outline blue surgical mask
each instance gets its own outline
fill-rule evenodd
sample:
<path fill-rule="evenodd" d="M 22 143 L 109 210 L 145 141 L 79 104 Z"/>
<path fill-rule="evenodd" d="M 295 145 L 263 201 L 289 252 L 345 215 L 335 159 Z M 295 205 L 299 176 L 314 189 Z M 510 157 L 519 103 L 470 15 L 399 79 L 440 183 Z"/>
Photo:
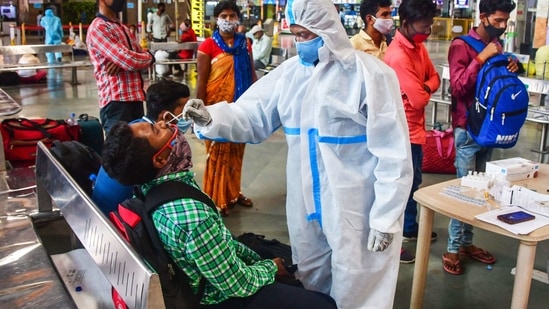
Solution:
<path fill-rule="evenodd" d="M 192 123 L 192 119 L 186 120 L 183 116 L 181 112 L 181 114 L 176 116 L 174 115 L 170 112 L 166 112 L 163 117 L 167 124 L 171 123 L 175 123 L 181 133 L 185 133 L 191 125 Z M 167 115 L 171 116 L 171 120 L 167 120 L 166 121 Z"/>
<path fill-rule="evenodd" d="M 305 42 L 296 42 L 296 47 L 300 62 L 306 66 L 313 66 L 319 60 L 318 51 L 324 44 L 322 37 L 317 37 L 313 39 Z"/>
<path fill-rule="evenodd" d="M 181 117 L 176 124 L 178 128 L 181 133 L 185 133 L 188 130 L 192 123 L 192 119 L 187 120 L 186 121 L 184 117 Z"/>

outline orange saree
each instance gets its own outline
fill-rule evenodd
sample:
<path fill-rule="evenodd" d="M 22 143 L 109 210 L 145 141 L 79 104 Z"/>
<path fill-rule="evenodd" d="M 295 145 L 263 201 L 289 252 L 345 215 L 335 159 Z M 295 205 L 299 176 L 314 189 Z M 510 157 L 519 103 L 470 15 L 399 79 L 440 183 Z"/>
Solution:
<path fill-rule="evenodd" d="M 206 141 L 207 160 L 204 177 L 203 189 L 214 201 L 222 213 L 227 213 L 228 204 L 235 204 L 240 194 L 241 174 L 245 144 L 239 144 L 226 142 Z M 222 53 L 211 60 L 211 71 L 208 79 L 206 93 L 206 105 L 211 105 L 222 101 L 233 102 L 235 84 L 233 55 Z"/>

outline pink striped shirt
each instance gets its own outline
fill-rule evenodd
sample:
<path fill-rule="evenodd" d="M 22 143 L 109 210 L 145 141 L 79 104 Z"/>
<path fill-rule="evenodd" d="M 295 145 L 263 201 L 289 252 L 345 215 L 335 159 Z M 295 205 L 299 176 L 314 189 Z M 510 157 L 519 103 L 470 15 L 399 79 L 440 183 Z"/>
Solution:
<path fill-rule="evenodd" d="M 144 86 L 140 70 L 149 67 L 155 58 L 150 53 L 145 51 L 139 46 L 135 40 L 131 40 L 129 29 L 124 25 L 117 21 L 108 19 L 98 14 L 89 27 L 86 40 L 91 61 L 94 66 L 94 72 L 97 83 L 100 109 L 105 106 L 110 102 L 115 101 L 129 102 L 138 101 L 144 101 L 145 97 L 144 90 Z M 114 63 L 121 69 L 118 73 L 113 75 L 109 75 L 106 70 L 108 63 Z"/>

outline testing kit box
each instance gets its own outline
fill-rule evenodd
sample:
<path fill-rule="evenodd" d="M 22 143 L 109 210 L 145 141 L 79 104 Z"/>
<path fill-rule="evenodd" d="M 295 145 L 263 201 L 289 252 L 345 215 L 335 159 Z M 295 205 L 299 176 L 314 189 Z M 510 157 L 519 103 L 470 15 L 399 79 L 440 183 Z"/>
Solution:
<path fill-rule="evenodd" d="M 528 179 L 537 177 L 539 170 L 539 163 L 537 162 L 518 157 L 514 157 L 516 158 L 502 159 L 503 160 L 490 161 L 486 163 L 486 169 L 485 173 L 489 174 L 508 181 L 515 181 Z"/>

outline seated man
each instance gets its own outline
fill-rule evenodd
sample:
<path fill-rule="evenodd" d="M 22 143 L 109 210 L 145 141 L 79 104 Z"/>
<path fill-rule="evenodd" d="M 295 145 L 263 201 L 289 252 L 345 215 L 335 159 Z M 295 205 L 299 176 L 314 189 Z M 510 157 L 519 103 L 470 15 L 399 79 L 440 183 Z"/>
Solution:
<path fill-rule="evenodd" d="M 214 308 L 336 308 L 335 302 L 327 295 L 275 282 L 275 276 L 288 276 L 280 258 L 269 260 L 263 260 L 249 248 L 233 239 L 231 234 L 225 226 L 219 213 L 207 205 L 191 198 L 181 198 L 159 206 L 152 214 L 152 219 L 164 247 L 176 263 L 188 275 L 193 290 L 197 290 L 201 277 L 205 278 L 206 282 L 201 304 Z M 106 139 L 102 159 L 105 170 L 114 178 L 126 185 L 141 185 L 141 190 L 145 195 L 153 187 L 167 181 L 181 181 L 198 188 L 192 171 L 191 149 L 184 136 L 175 125 L 170 125 L 162 120 L 154 124 L 143 122 L 130 124 L 119 122 L 113 126 Z"/>
<path fill-rule="evenodd" d="M 272 38 L 264 34 L 264 31 L 262 27 L 256 24 L 249 32 L 254 36 L 252 47 L 253 56 L 255 69 L 265 69 L 269 63 L 272 46 Z"/>
<path fill-rule="evenodd" d="M 19 75 L 19 81 L 21 84 L 34 83 L 47 82 L 46 74 L 47 76 L 47 70 L 25 69 L 23 70 L 18 70 L 17 74 Z M 40 60 L 34 55 L 29 54 L 25 54 L 21 56 L 17 64 L 30 65 L 35 65 L 40 64 Z"/>
<path fill-rule="evenodd" d="M 172 81 L 163 80 L 152 85 L 147 89 L 146 98 L 146 107 L 147 115 L 135 121 L 147 121 L 151 123 L 163 120 L 176 125 L 184 134 L 192 122 L 184 119 L 181 115 L 183 107 L 189 99 L 190 95 L 190 90 L 186 85 Z M 124 186 L 108 176 L 102 166 L 98 173 L 92 195 L 92 200 L 104 214 L 108 215 L 108 213 L 116 209 L 118 204 L 128 198 L 132 197 L 133 186 Z"/>
<path fill-rule="evenodd" d="M 180 24 L 181 35 L 179 41 L 180 43 L 191 42 L 197 42 L 197 37 L 195 32 L 192 28 L 192 24 L 190 19 L 186 19 L 185 21 Z M 187 50 L 182 50 L 178 52 L 175 52 L 176 59 L 193 59 L 195 56 L 195 50 L 191 49 L 185 49 Z M 173 76 L 183 76 L 187 68 L 187 64 L 180 64 L 180 70 Z"/>

